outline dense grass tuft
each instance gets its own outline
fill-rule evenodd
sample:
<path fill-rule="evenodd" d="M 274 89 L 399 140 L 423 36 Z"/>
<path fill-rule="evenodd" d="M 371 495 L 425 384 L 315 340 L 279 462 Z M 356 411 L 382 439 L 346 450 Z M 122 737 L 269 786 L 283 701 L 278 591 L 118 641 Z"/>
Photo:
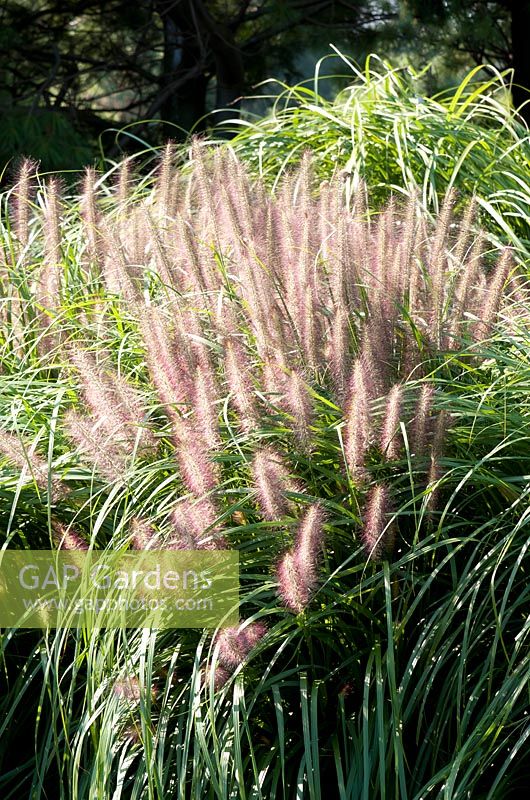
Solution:
<path fill-rule="evenodd" d="M 526 260 L 530 254 L 530 186 L 528 180 L 530 161 L 530 135 L 525 123 L 509 108 L 510 72 L 500 74 L 489 67 L 494 76 L 484 81 L 479 68 L 472 70 L 458 87 L 429 97 L 422 92 L 422 77 L 408 68 L 393 68 L 372 55 L 362 70 L 342 54 L 337 55 L 337 64 L 352 71 L 352 83 L 330 102 L 322 94 L 317 70 L 314 82 L 291 87 L 281 85 L 271 114 L 263 119 L 238 121 L 232 145 L 255 173 L 261 175 L 273 185 L 280 181 L 284 172 L 300 162 L 306 149 L 311 149 L 323 179 L 339 170 L 348 192 L 355 193 L 362 180 L 370 186 L 372 201 L 378 207 L 393 193 L 418 192 L 425 208 L 437 213 L 447 191 L 453 188 L 464 198 L 477 194 L 483 224 L 497 242 L 513 245 Z"/>
<path fill-rule="evenodd" d="M 175 170 L 171 146 L 163 155 L 153 189 L 135 191 L 128 165 L 110 187 L 89 170 L 78 200 L 62 198 L 57 182 L 42 187 L 29 164 L 4 204 L 0 371 L 0 521 L 5 547 L 239 549 L 242 570 L 241 625 L 216 631 L 108 631 L 86 638 L 82 632 L 7 632 L 2 641 L 2 796 L 42 798 L 319 798 L 327 791 L 340 798 L 504 798 L 529 779 L 524 747 L 528 737 L 527 512 L 530 431 L 529 416 L 528 285 L 508 249 L 492 251 L 477 228 L 477 202 L 457 211 L 450 191 L 433 223 L 415 194 L 374 213 L 366 187 L 345 193 L 340 177 L 321 182 L 308 155 L 270 193 L 226 147 L 212 150 L 195 141 L 188 166 Z M 15 771 L 7 761 L 15 746 L 21 758 Z"/>

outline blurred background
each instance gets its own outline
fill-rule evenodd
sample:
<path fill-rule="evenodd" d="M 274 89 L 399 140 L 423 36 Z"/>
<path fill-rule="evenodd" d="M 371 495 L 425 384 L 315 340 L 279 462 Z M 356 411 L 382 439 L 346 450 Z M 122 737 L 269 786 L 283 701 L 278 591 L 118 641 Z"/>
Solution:
<path fill-rule="evenodd" d="M 240 114 L 245 118 L 266 112 L 275 85 L 259 83 L 270 77 L 289 84 L 312 78 L 317 60 L 330 55 L 330 42 L 361 65 L 369 52 L 375 52 L 395 65 L 423 69 L 422 86 L 430 94 L 458 82 L 469 69 L 485 62 L 500 70 L 514 69 L 513 105 L 525 102 L 530 81 L 530 3 L 514 0 L 296 0 L 52 0 L 0 0 L 0 169 L 7 175 L 23 154 L 39 159 L 42 170 L 68 170 L 160 143 L 169 138 L 180 140 L 190 131 L 204 131 Z M 320 72 L 327 77 L 318 88 L 329 96 L 353 78 L 339 58 L 325 58 Z M 521 112 L 530 122 L 530 104 Z"/>

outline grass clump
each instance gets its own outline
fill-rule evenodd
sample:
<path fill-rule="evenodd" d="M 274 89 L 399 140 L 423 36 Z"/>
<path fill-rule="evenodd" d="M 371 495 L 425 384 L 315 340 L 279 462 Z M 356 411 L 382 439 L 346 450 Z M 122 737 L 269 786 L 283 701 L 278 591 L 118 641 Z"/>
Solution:
<path fill-rule="evenodd" d="M 419 192 L 425 208 L 436 214 L 447 191 L 453 188 L 464 198 L 476 193 L 481 210 L 482 223 L 495 239 L 516 247 L 523 259 L 530 255 L 530 189 L 527 178 L 530 162 L 530 137 L 524 122 L 509 108 L 510 72 L 500 73 L 490 68 L 495 77 L 485 80 L 480 77 L 480 68 L 476 68 L 455 88 L 427 97 L 422 90 L 422 74 L 416 74 L 409 68 L 393 68 L 372 55 L 362 70 L 341 54 L 336 59 L 351 70 L 352 83 L 331 101 L 322 96 L 317 70 L 313 85 L 281 86 L 270 115 L 261 119 L 237 122 L 233 146 L 254 172 L 275 185 L 284 172 L 300 162 L 306 149 L 311 150 L 323 178 L 339 170 L 348 192 L 355 193 L 362 180 L 370 186 L 372 202 L 379 207 L 392 193 Z"/>
<path fill-rule="evenodd" d="M 528 462 L 528 349 L 524 331 L 529 286 L 507 250 L 488 251 L 476 229 L 476 202 L 457 215 L 449 192 L 435 224 L 426 216 L 416 195 L 372 213 L 364 185 L 345 197 L 339 177 L 321 183 L 307 154 L 272 195 L 227 148 L 210 150 L 195 141 L 187 169 L 174 169 L 171 147 L 164 154 L 153 191 L 134 195 L 126 166 L 116 187 L 102 187 L 89 171 L 78 203 L 62 200 L 57 184 L 39 187 L 29 165 L 11 195 L 3 233 L 0 479 L 4 546 L 15 547 L 239 549 L 242 569 L 241 624 L 216 631 L 107 631 L 87 641 L 76 631 L 29 636 L 13 630 L 2 642 L 4 741 L 12 742 L 21 723 L 36 733 L 20 767 L 0 778 L 4 795 L 69 797 L 296 797 L 298 789 L 315 799 L 329 786 L 338 797 L 436 797 L 449 785 L 452 798 L 499 796 L 525 777 L 527 650 L 525 532 Z"/>

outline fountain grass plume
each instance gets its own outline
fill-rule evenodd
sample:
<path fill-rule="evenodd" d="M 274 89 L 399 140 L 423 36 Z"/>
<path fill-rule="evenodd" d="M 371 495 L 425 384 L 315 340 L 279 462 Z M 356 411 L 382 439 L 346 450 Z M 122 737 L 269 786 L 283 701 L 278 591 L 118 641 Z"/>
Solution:
<path fill-rule="evenodd" d="M 144 309 L 139 321 L 144 346 L 147 365 L 152 382 L 156 388 L 161 401 L 169 414 L 174 413 L 175 409 L 179 407 L 185 408 L 189 406 L 193 391 L 192 365 L 187 344 L 175 327 L 171 327 L 167 316 L 156 308 L 150 306 Z"/>
<path fill-rule="evenodd" d="M 243 621 L 237 626 L 221 629 L 214 639 L 214 644 L 218 649 L 218 660 L 223 667 L 231 672 L 240 666 L 244 664 L 250 653 L 264 637 L 267 632 L 266 626 L 260 622 L 252 622 Z"/>
<path fill-rule="evenodd" d="M 240 424 L 243 430 L 249 433 L 259 427 L 259 408 L 251 378 L 251 366 L 243 345 L 235 336 L 225 340 L 224 351 L 224 366 L 226 381 L 231 394 L 231 400 L 238 413 Z"/>
<path fill-rule="evenodd" d="M 131 167 L 131 158 L 125 158 L 120 161 L 116 174 L 115 191 L 117 209 L 125 214 L 128 205 L 130 204 L 132 183 L 133 177 Z"/>
<path fill-rule="evenodd" d="M 46 493 L 51 485 L 51 501 L 56 502 L 65 497 L 68 491 L 67 487 L 58 476 L 51 473 L 47 462 L 36 450 L 36 443 L 27 444 L 17 434 L 0 430 L 0 458 L 4 457 L 7 461 L 21 472 L 25 472 L 30 475 L 38 489 Z"/>
<path fill-rule="evenodd" d="M 143 452 L 155 452 L 157 445 L 153 432 L 144 424 L 145 412 L 142 405 L 141 395 L 122 377 L 110 370 L 104 370 L 97 364 L 94 355 L 72 343 L 66 350 L 71 362 L 79 372 L 83 399 L 94 421 L 111 437 L 119 437 L 123 446 L 131 452 L 138 443 Z"/>
<path fill-rule="evenodd" d="M 64 416 L 64 427 L 66 435 L 80 452 L 83 460 L 94 468 L 97 473 L 111 483 L 124 479 L 130 459 L 130 450 L 119 437 L 110 434 L 101 427 L 101 423 L 89 415 L 82 415 L 70 409 Z"/>
<path fill-rule="evenodd" d="M 176 148 L 174 142 L 168 141 L 163 150 L 159 163 L 156 182 L 155 195 L 157 211 L 164 228 L 168 226 L 168 220 L 173 219 L 176 215 L 178 211 L 179 201 L 179 181 L 175 179 Z"/>
<path fill-rule="evenodd" d="M 139 704 L 141 696 L 141 689 L 140 682 L 137 676 L 130 675 L 115 681 L 112 687 L 112 691 L 115 697 L 126 702 L 130 705 L 134 705 Z"/>
<path fill-rule="evenodd" d="M 308 587 L 316 582 L 316 572 L 318 556 L 324 540 L 324 531 L 323 527 L 326 517 L 324 510 L 320 504 L 315 503 L 306 510 L 300 523 L 296 534 L 293 552 L 295 564 L 299 572 L 302 581 Z"/>
<path fill-rule="evenodd" d="M 88 551 L 89 548 L 88 544 L 82 536 L 74 529 L 70 526 L 67 526 L 56 520 L 52 520 L 52 531 L 54 543 L 58 549 L 71 550 Z"/>
<path fill-rule="evenodd" d="M 433 411 L 433 402 L 435 390 L 431 383 L 426 383 L 422 385 L 416 405 L 414 418 L 410 438 L 410 446 L 412 455 L 420 459 L 425 453 L 432 426 L 432 420 L 431 415 Z"/>
<path fill-rule="evenodd" d="M 361 338 L 360 356 L 362 360 L 365 377 L 371 399 L 384 395 L 392 381 L 394 334 L 392 322 L 381 314 L 379 307 L 365 324 L 359 334 Z"/>
<path fill-rule="evenodd" d="M 100 212 L 98 207 L 97 188 L 96 190 L 97 178 L 97 174 L 93 167 L 87 167 L 85 170 L 80 203 L 80 214 L 84 224 L 84 229 L 86 236 L 87 253 L 90 264 L 96 265 L 100 272 L 104 258 L 104 254 L 101 240 L 100 225 Z"/>
<path fill-rule="evenodd" d="M 215 691 L 219 691 L 227 683 L 231 676 L 232 672 L 219 664 L 217 662 L 215 665 L 206 667 L 201 671 L 201 683 L 204 688 L 208 689 L 212 681 L 214 690 Z"/>
<path fill-rule="evenodd" d="M 284 605 L 295 614 L 301 613 L 308 605 L 313 595 L 318 582 L 318 571 L 319 555 L 324 539 L 324 524 L 326 516 L 321 504 L 313 504 L 307 510 L 299 523 L 293 547 L 282 555 L 277 565 L 276 572 L 278 587 L 278 593 Z"/>
<path fill-rule="evenodd" d="M 484 237 L 480 230 L 471 248 L 461 267 L 459 276 L 455 281 L 452 318 L 449 324 L 446 343 L 448 347 L 457 347 L 459 343 L 458 339 L 465 333 L 466 323 L 465 313 L 467 309 L 475 310 L 475 303 L 476 285 L 483 266 Z"/>
<path fill-rule="evenodd" d="M 340 401 L 343 401 L 347 383 L 347 378 L 351 365 L 351 345 L 350 316 L 344 303 L 338 309 L 334 319 L 330 326 L 331 328 L 329 339 L 327 354 L 327 360 L 335 391 Z"/>
<path fill-rule="evenodd" d="M 201 431 L 202 437 L 210 451 L 216 451 L 220 446 L 221 442 L 219 434 L 218 415 L 218 402 L 219 392 L 216 385 L 215 376 L 210 364 L 196 365 L 193 385 L 193 394 L 191 399 L 194 407 L 196 422 Z"/>
<path fill-rule="evenodd" d="M 135 516 L 130 520 L 129 528 L 131 535 L 131 543 L 134 550 L 143 550 L 152 549 L 156 544 L 158 536 L 157 532 L 151 523 L 147 520 L 139 516 Z"/>
<path fill-rule="evenodd" d="M 305 586 L 301 580 L 295 561 L 294 555 L 292 551 L 287 551 L 281 558 L 278 563 L 276 570 L 279 597 L 286 608 L 296 614 L 301 613 L 310 601 L 310 587 Z"/>
<path fill-rule="evenodd" d="M 170 246 L 166 239 L 169 238 L 167 229 L 170 225 L 164 217 L 164 222 L 154 218 L 152 212 L 146 204 L 143 204 L 140 210 L 141 218 L 141 224 L 145 239 L 145 245 L 137 249 L 137 260 L 142 261 L 142 250 L 150 249 L 152 251 L 153 271 L 164 285 L 169 288 L 176 288 L 174 282 L 175 278 L 174 267 L 170 252 Z"/>
<path fill-rule="evenodd" d="M 195 193 L 195 207 L 205 214 L 204 224 L 215 238 L 217 234 L 217 227 L 218 215 L 216 206 L 218 198 L 213 182 L 214 173 L 213 166 L 213 149 L 201 145 L 200 138 L 196 137 L 191 141 L 190 154 L 193 165 L 193 178 Z"/>
<path fill-rule="evenodd" d="M 486 287 L 484 302 L 480 311 L 477 308 L 477 314 L 479 317 L 479 321 L 474 327 L 473 334 L 475 339 L 479 341 L 486 339 L 493 331 L 493 325 L 504 296 L 504 291 L 510 274 L 514 268 L 512 252 L 509 248 L 505 248 Z"/>
<path fill-rule="evenodd" d="M 401 384 L 395 384 L 389 392 L 385 406 L 383 424 L 380 440 L 380 447 L 384 456 L 390 461 L 398 460 L 401 454 L 402 446 L 400 426 L 401 416 L 401 409 L 403 397 L 403 388 Z"/>
<path fill-rule="evenodd" d="M 201 498 L 219 487 L 220 479 L 219 465 L 212 460 L 209 448 L 202 431 L 191 419 L 182 419 L 174 439 L 177 459 L 184 484 L 191 493 L 197 497 Z"/>
<path fill-rule="evenodd" d="M 20 165 L 16 182 L 12 192 L 12 201 L 14 208 L 13 223 L 15 232 L 20 248 L 24 249 L 28 244 L 30 236 L 30 225 L 29 227 L 31 204 L 33 199 L 35 179 L 38 165 L 35 161 L 25 158 Z"/>
<path fill-rule="evenodd" d="M 428 267 L 431 285 L 431 294 L 432 300 L 429 323 L 437 347 L 441 345 L 441 329 L 444 313 L 444 297 L 447 283 L 446 279 L 449 226 L 452 220 L 455 199 L 453 190 L 449 190 L 444 199 L 440 214 L 438 215 L 429 255 L 429 263 Z M 465 225 L 468 218 L 464 217 Z M 465 235 L 465 231 L 460 234 Z"/>
<path fill-rule="evenodd" d="M 311 443 L 311 427 L 314 417 L 314 408 L 308 385 L 302 377 L 299 371 L 292 369 L 286 380 L 284 403 L 288 411 L 293 416 L 292 426 L 299 444 L 304 449 L 310 449 Z"/>
<path fill-rule="evenodd" d="M 169 549 L 215 550 L 227 548 L 227 543 L 217 522 L 219 514 L 214 502 L 209 498 L 198 499 L 191 497 L 183 497 L 171 514 L 171 534 L 165 546 Z"/>
<path fill-rule="evenodd" d="M 260 449 L 255 453 L 252 464 L 252 475 L 257 492 L 259 508 L 264 518 L 273 521 L 277 521 L 289 514 L 289 505 L 286 495 L 286 491 L 300 491 L 291 477 L 284 459 L 280 453 L 271 447 Z"/>
<path fill-rule="evenodd" d="M 366 365 L 363 359 L 357 359 L 354 363 L 350 380 L 345 424 L 344 429 L 344 448 L 346 463 L 349 473 L 355 481 L 362 483 L 367 477 L 365 461 L 367 451 L 373 439 L 373 429 L 370 405 L 373 395 Z"/>
<path fill-rule="evenodd" d="M 141 288 L 140 284 L 142 276 L 140 272 L 142 265 L 131 263 L 127 253 L 127 249 L 121 237 L 120 227 L 124 229 L 126 237 L 131 233 L 127 229 L 127 221 L 124 212 L 121 226 L 116 227 L 110 219 L 102 218 L 101 229 L 105 250 L 105 256 L 103 266 L 103 276 L 107 290 L 112 294 L 123 299 L 132 307 L 141 302 Z M 131 209 L 132 221 L 135 226 L 135 211 Z"/>
<path fill-rule="evenodd" d="M 57 178 L 51 178 L 48 183 L 46 189 L 43 220 L 44 226 L 44 261 L 45 267 L 56 272 L 62 259 L 61 202 L 61 185 Z M 50 284 L 50 290 L 54 287 L 55 291 L 50 291 L 50 302 L 56 300 L 55 295 L 59 291 L 60 285 L 58 277 L 50 278 L 45 281 L 46 285 Z"/>
<path fill-rule="evenodd" d="M 393 549 L 395 534 L 395 524 L 388 519 L 392 512 L 392 506 L 390 498 L 390 488 L 384 484 L 376 484 L 370 491 L 367 498 L 364 514 L 364 523 L 361 533 L 361 537 L 368 559 L 375 560 L 385 557 L 389 557 Z"/>
<path fill-rule="evenodd" d="M 42 334 L 37 346 L 40 354 L 44 357 L 55 351 L 59 344 L 61 332 L 57 327 L 51 330 L 55 319 L 60 310 L 62 299 L 63 279 L 61 221 L 60 185 L 58 180 L 52 178 L 47 184 L 45 197 L 43 217 L 43 260 L 37 275 L 35 291 L 35 297 L 37 309 L 37 316 Z"/>

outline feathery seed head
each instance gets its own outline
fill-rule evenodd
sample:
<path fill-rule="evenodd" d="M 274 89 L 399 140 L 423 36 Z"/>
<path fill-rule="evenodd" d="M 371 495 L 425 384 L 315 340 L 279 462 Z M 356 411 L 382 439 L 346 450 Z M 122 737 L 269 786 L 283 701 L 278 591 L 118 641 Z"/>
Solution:
<path fill-rule="evenodd" d="M 226 668 L 232 671 L 245 662 L 250 653 L 267 633 L 267 628 L 263 623 L 255 622 L 248 624 L 241 622 L 239 626 L 224 628 L 216 635 L 214 643 L 219 647 L 219 662 Z"/>
<path fill-rule="evenodd" d="M 489 281 L 486 288 L 486 299 L 483 308 L 479 311 L 480 320 L 474 327 L 473 335 L 476 341 L 480 341 L 485 339 L 491 334 L 493 327 L 493 323 L 502 300 L 505 286 L 508 280 L 510 272 L 514 267 L 512 253 L 509 248 L 505 248 Z"/>
<path fill-rule="evenodd" d="M 26 445 L 16 434 L 0 431 L 0 458 L 3 456 L 20 470 L 29 473 L 40 491 L 47 492 L 49 484 L 49 471 L 47 461 L 35 449 L 35 445 Z M 67 488 L 58 477 L 51 476 L 52 502 L 61 499 L 67 492 Z"/>
<path fill-rule="evenodd" d="M 100 216 L 97 206 L 96 184 L 97 180 L 97 175 L 95 171 L 92 167 L 86 167 L 80 206 L 81 218 L 82 218 L 87 239 L 87 249 L 89 260 L 101 266 L 103 262 L 104 256 L 99 232 Z"/>
<path fill-rule="evenodd" d="M 211 460 L 208 446 L 200 430 L 188 420 L 183 420 L 176 439 L 177 457 L 183 482 L 189 491 L 200 499 L 218 487 L 220 480 L 218 465 Z"/>
<path fill-rule="evenodd" d="M 280 453 L 269 447 L 257 451 L 254 457 L 252 467 L 253 477 L 257 488 L 260 510 L 265 518 L 272 521 L 279 520 L 288 514 L 288 504 L 284 492 L 291 489 L 292 485 L 288 470 Z"/>
<path fill-rule="evenodd" d="M 414 421 L 410 438 L 410 445 L 412 454 L 417 457 L 424 455 L 431 426 L 431 418 L 434 395 L 434 385 L 427 383 L 422 386 L 419 398 L 416 405 Z"/>
<path fill-rule="evenodd" d="M 171 331 L 167 319 L 154 306 L 144 309 L 140 322 L 141 330 L 146 351 L 146 359 L 151 378 L 157 390 L 161 401 L 170 410 L 174 410 L 174 405 L 183 406 L 189 404 L 193 394 L 193 380 L 191 376 L 192 367 L 190 360 L 188 348 L 176 330 Z"/>
<path fill-rule="evenodd" d="M 302 612 L 309 602 L 310 598 L 310 591 L 311 587 L 307 586 L 301 579 L 300 572 L 295 560 L 294 553 L 289 549 L 281 558 L 277 566 L 276 572 L 278 585 L 278 593 L 285 607 L 297 615 Z"/>
<path fill-rule="evenodd" d="M 212 501 L 208 498 L 195 499 L 191 498 L 183 498 L 172 513 L 171 517 L 173 536 L 166 545 L 169 549 L 182 550 L 208 549 L 206 550 L 224 549 L 227 545 L 225 540 L 216 524 L 218 513 Z"/>
<path fill-rule="evenodd" d="M 24 159 L 20 166 L 17 181 L 13 190 L 14 212 L 14 228 L 18 241 L 23 249 L 29 242 L 29 214 L 33 191 L 33 182 L 38 164 L 30 159 Z"/>
<path fill-rule="evenodd" d="M 346 421 L 344 429 L 344 447 L 347 467 L 353 478 L 358 481 L 366 480 L 365 457 L 372 438 L 372 427 L 370 405 L 371 394 L 370 389 L 370 382 L 367 378 L 367 371 L 364 360 L 357 359 L 354 364 L 350 381 L 347 406 Z"/>
<path fill-rule="evenodd" d="M 327 356 L 335 390 L 340 401 L 343 400 L 347 382 L 347 377 L 348 371 L 351 366 L 349 316 L 345 307 L 342 304 L 337 310 L 334 318 L 330 323 L 330 336 L 328 345 Z"/>
<path fill-rule="evenodd" d="M 224 349 L 224 366 L 226 379 L 231 392 L 234 405 L 238 412 L 241 426 L 245 432 L 251 432 L 259 426 L 257 404 L 250 377 L 250 367 L 247 355 L 242 345 L 234 336 L 226 341 Z"/>
<path fill-rule="evenodd" d="M 314 415 L 313 402 L 307 385 L 297 370 L 293 369 L 287 379 L 286 384 L 285 404 L 294 418 L 292 423 L 297 439 L 301 445 L 307 447 L 310 441 L 311 434 L 310 429 Z"/>
<path fill-rule="evenodd" d="M 131 539 L 132 547 L 136 550 L 145 550 L 152 549 L 156 543 L 157 537 L 157 533 L 150 523 L 146 520 L 135 516 L 130 523 Z"/>
<path fill-rule="evenodd" d="M 318 556 L 324 540 L 324 528 L 325 514 L 322 507 L 317 503 L 310 506 L 305 513 L 299 525 L 295 539 L 293 552 L 295 565 L 298 571 L 301 582 L 311 591 L 316 580 L 316 572 Z"/>
<path fill-rule="evenodd" d="M 394 523 L 390 523 L 388 518 L 391 513 L 390 490 L 386 485 L 376 484 L 369 492 L 367 499 L 364 516 L 364 524 L 361 536 L 368 558 L 375 560 L 387 555 L 391 552 L 395 536 Z"/>
<path fill-rule="evenodd" d="M 380 446 L 383 453 L 387 459 L 391 461 L 399 459 L 401 447 L 401 434 L 399 428 L 401 417 L 401 408 L 403 396 L 403 388 L 401 384 L 395 384 L 390 391 L 388 395 L 385 407 L 383 424 L 380 441 Z"/>
<path fill-rule="evenodd" d="M 201 682 L 205 689 L 209 687 L 213 677 L 213 687 L 215 691 L 220 690 L 227 682 L 231 676 L 232 672 L 219 664 L 215 664 L 215 666 L 208 667 L 202 670 L 201 675 Z"/>
<path fill-rule="evenodd" d="M 302 612 L 310 601 L 317 584 L 318 555 L 323 543 L 324 537 L 323 525 L 325 520 L 325 514 L 321 506 L 317 503 L 309 507 L 299 525 L 295 538 L 295 542 L 292 549 L 283 554 L 277 566 L 278 593 L 284 604 L 288 609 L 297 614 Z"/>
<path fill-rule="evenodd" d="M 56 520 L 52 520 L 52 527 L 53 539 L 58 549 L 87 551 L 89 548 L 87 543 L 82 536 L 69 526 L 66 526 Z"/>
<path fill-rule="evenodd" d="M 68 436 L 77 446 L 82 455 L 101 476 L 112 482 L 119 480 L 126 474 L 129 454 L 121 442 L 117 441 L 110 436 L 93 417 L 81 415 L 73 411 L 68 411 L 64 419 L 65 429 Z"/>
<path fill-rule="evenodd" d="M 135 676 L 128 676 L 123 679 L 117 680 L 114 684 L 112 690 L 114 695 L 118 698 L 126 701 L 130 704 L 136 704 L 140 702 L 141 695 L 141 691 L 139 679 Z"/>
<path fill-rule="evenodd" d="M 163 151 L 158 170 L 156 190 L 156 202 L 159 215 L 165 224 L 167 224 L 167 218 L 173 217 L 177 210 L 177 198 L 178 174 L 173 167 L 175 156 L 175 146 L 173 142 L 168 141 Z"/>
<path fill-rule="evenodd" d="M 220 442 L 218 425 L 217 400 L 217 390 L 213 371 L 208 363 L 203 366 L 198 365 L 195 372 L 194 380 L 193 403 L 197 425 L 201 429 L 203 437 L 206 443 L 211 450 L 217 449 Z"/>

